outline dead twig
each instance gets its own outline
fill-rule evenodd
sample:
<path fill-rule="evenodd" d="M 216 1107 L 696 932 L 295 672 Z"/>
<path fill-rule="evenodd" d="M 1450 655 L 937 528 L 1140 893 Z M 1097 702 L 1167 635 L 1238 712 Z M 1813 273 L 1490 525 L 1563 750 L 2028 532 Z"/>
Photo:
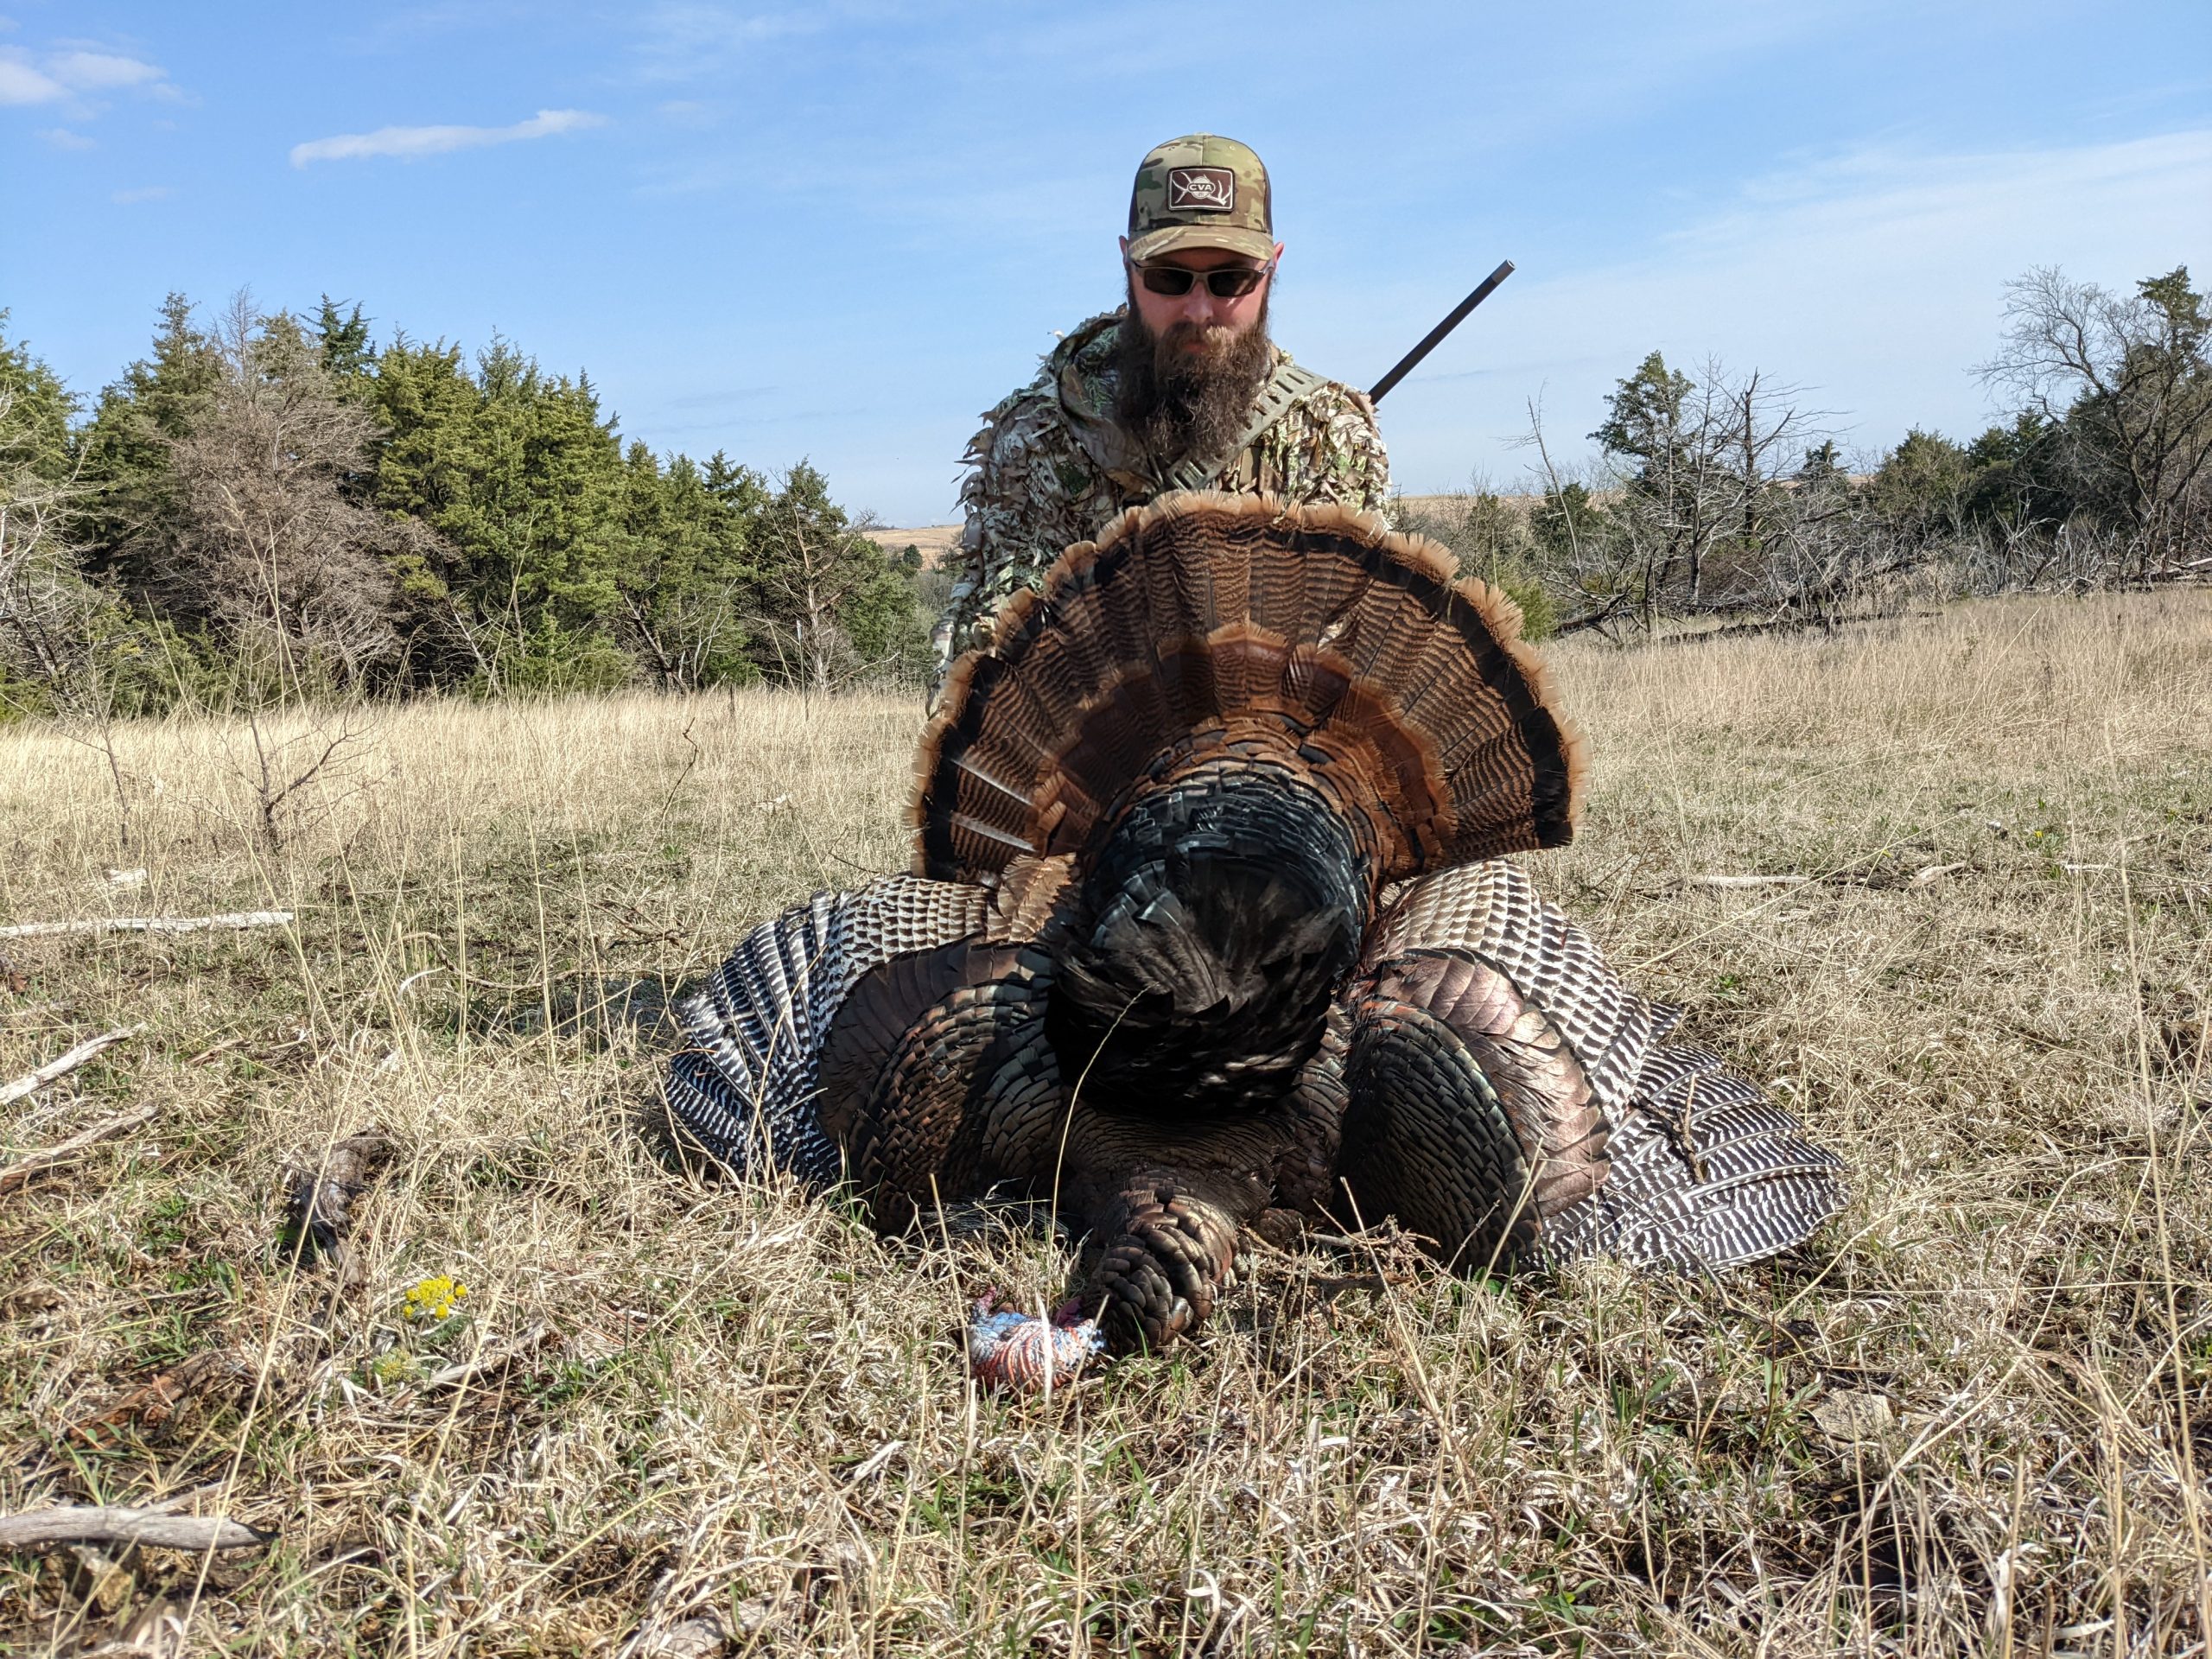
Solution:
<path fill-rule="evenodd" d="M 0 1196 L 6 1196 L 39 1175 L 92 1146 L 123 1135 L 146 1123 L 156 1115 L 157 1108 L 150 1103 L 100 1122 L 48 1148 L 30 1154 L 0 1171 Z"/>
<path fill-rule="evenodd" d="M 60 1543 L 111 1543 L 148 1545 L 192 1551 L 226 1550 L 263 1546 L 275 1535 L 224 1517 L 178 1516 L 145 1510 L 106 1507 L 60 1506 L 0 1518 L 0 1549 L 23 1549 Z"/>
<path fill-rule="evenodd" d="M 1946 876 L 1970 868 L 1968 864 L 1961 862 L 1924 866 L 1916 872 L 1906 885 L 1916 888 L 1929 886 Z"/>
<path fill-rule="evenodd" d="M 207 1064 L 226 1052 L 237 1047 L 245 1040 L 242 1034 L 224 1039 L 189 1058 L 183 1064 L 187 1069 L 195 1068 Z"/>
<path fill-rule="evenodd" d="M 142 1024 L 106 1031 L 80 1044 L 54 1059 L 22 1077 L 0 1086 L 0 1107 L 12 1103 L 85 1064 L 111 1045 L 138 1034 L 146 1027 Z"/>
<path fill-rule="evenodd" d="M 296 918 L 289 910 L 226 913 L 193 918 L 94 918 L 0 926 L 0 938 L 26 938 L 119 931 L 181 933 L 215 929 L 241 930 L 288 925 Z"/>
<path fill-rule="evenodd" d="M 1681 878 L 1685 885 L 1722 889 L 1743 889 L 1777 886 L 1794 886 L 1809 884 L 1815 878 L 1801 874 L 1688 874 Z"/>

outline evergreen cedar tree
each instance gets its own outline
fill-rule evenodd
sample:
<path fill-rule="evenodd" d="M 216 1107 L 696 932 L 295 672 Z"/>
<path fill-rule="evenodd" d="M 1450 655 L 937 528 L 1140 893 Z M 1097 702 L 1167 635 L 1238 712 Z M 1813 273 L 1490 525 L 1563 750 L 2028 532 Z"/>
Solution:
<path fill-rule="evenodd" d="M 402 536 L 377 535 L 376 607 L 390 619 L 392 650 L 361 673 L 367 690 L 569 690 L 640 683 L 678 690 L 716 684 L 916 677 L 927 664 L 925 575 L 861 536 L 820 471 L 803 462 L 772 478 L 718 453 L 703 461 L 624 443 L 588 375 L 552 374 L 504 339 L 471 358 L 456 345 L 396 336 L 378 346 L 361 310 L 325 302 L 313 321 L 257 315 L 245 353 L 229 353 L 181 295 L 169 296 L 149 353 L 104 390 L 73 433 L 77 403 L 26 346 L 0 355 L 0 392 L 14 391 L 2 462 L 76 471 L 80 489 L 70 539 L 74 570 L 111 603 L 95 609 L 123 709 L 157 707 L 184 691 L 229 702 L 240 655 L 215 595 L 180 582 L 176 546 L 192 511 L 177 474 L 180 449 L 223 416 L 226 376 L 283 374 L 293 406 L 356 410 L 367 438 L 357 464 L 334 468 L 312 486 L 404 528 Z M 35 687 L 8 682 L 10 706 L 35 709 Z"/>

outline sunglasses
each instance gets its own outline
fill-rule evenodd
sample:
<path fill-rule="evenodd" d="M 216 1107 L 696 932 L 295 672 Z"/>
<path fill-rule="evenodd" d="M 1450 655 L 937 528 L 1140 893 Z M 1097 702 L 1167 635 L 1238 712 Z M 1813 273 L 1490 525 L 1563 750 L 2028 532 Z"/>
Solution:
<path fill-rule="evenodd" d="M 1274 269 L 1274 261 L 1260 266 L 1233 265 L 1215 267 L 1203 271 L 1179 266 L 1153 264 L 1140 264 L 1130 261 L 1146 290 L 1167 296 L 1181 296 L 1189 294 L 1195 282 L 1203 279 L 1209 293 L 1215 298 L 1226 299 L 1243 297 L 1254 292 Z"/>

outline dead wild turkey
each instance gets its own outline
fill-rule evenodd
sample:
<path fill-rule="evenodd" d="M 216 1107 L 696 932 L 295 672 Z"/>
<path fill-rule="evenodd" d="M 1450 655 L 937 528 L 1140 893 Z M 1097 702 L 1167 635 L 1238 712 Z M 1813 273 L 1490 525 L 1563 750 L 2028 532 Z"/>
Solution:
<path fill-rule="evenodd" d="M 1799 1242 L 1840 1205 L 1838 1160 L 1709 1051 L 1662 1042 L 1675 1014 L 1625 989 L 1592 944 L 1500 855 L 1560 845 L 1573 833 L 1580 741 L 1553 711 L 1512 602 L 1479 582 L 1453 582 L 1437 548 L 1338 509 L 1287 509 L 1265 497 L 1166 497 L 1061 556 L 1039 594 L 1018 595 L 1000 615 L 993 644 L 957 664 L 918 755 L 917 872 L 814 898 L 753 931 L 684 1010 L 692 1047 L 675 1060 L 668 1093 L 677 1119 L 713 1153 L 741 1167 L 775 1165 L 820 1186 L 850 1180 L 885 1229 L 905 1227 L 920 1205 L 1000 1191 L 1047 1197 L 1090 1246 L 1084 1297 L 1116 1349 L 1160 1344 L 1205 1319 L 1230 1274 L 1238 1230 L 1273 1207 L 1341 1223 L 1393 1216 L 1461 1269 L 1601 1251 L 1690 1270 L 1754 1261 Z"/>

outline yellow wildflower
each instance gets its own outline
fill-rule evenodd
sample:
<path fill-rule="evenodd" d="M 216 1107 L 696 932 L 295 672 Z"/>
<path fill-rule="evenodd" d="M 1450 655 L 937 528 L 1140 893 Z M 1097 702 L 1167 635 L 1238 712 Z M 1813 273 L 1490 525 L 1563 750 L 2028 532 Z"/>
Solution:
<path fill-rule="evenodd" d="M 424 1278 L 405 1293 L 404 1313 L 410 1319 L 441 1320 L 452 1315 L 468 1294 L 467 1285 L 448 1275 L 441 1274 Z"/>

